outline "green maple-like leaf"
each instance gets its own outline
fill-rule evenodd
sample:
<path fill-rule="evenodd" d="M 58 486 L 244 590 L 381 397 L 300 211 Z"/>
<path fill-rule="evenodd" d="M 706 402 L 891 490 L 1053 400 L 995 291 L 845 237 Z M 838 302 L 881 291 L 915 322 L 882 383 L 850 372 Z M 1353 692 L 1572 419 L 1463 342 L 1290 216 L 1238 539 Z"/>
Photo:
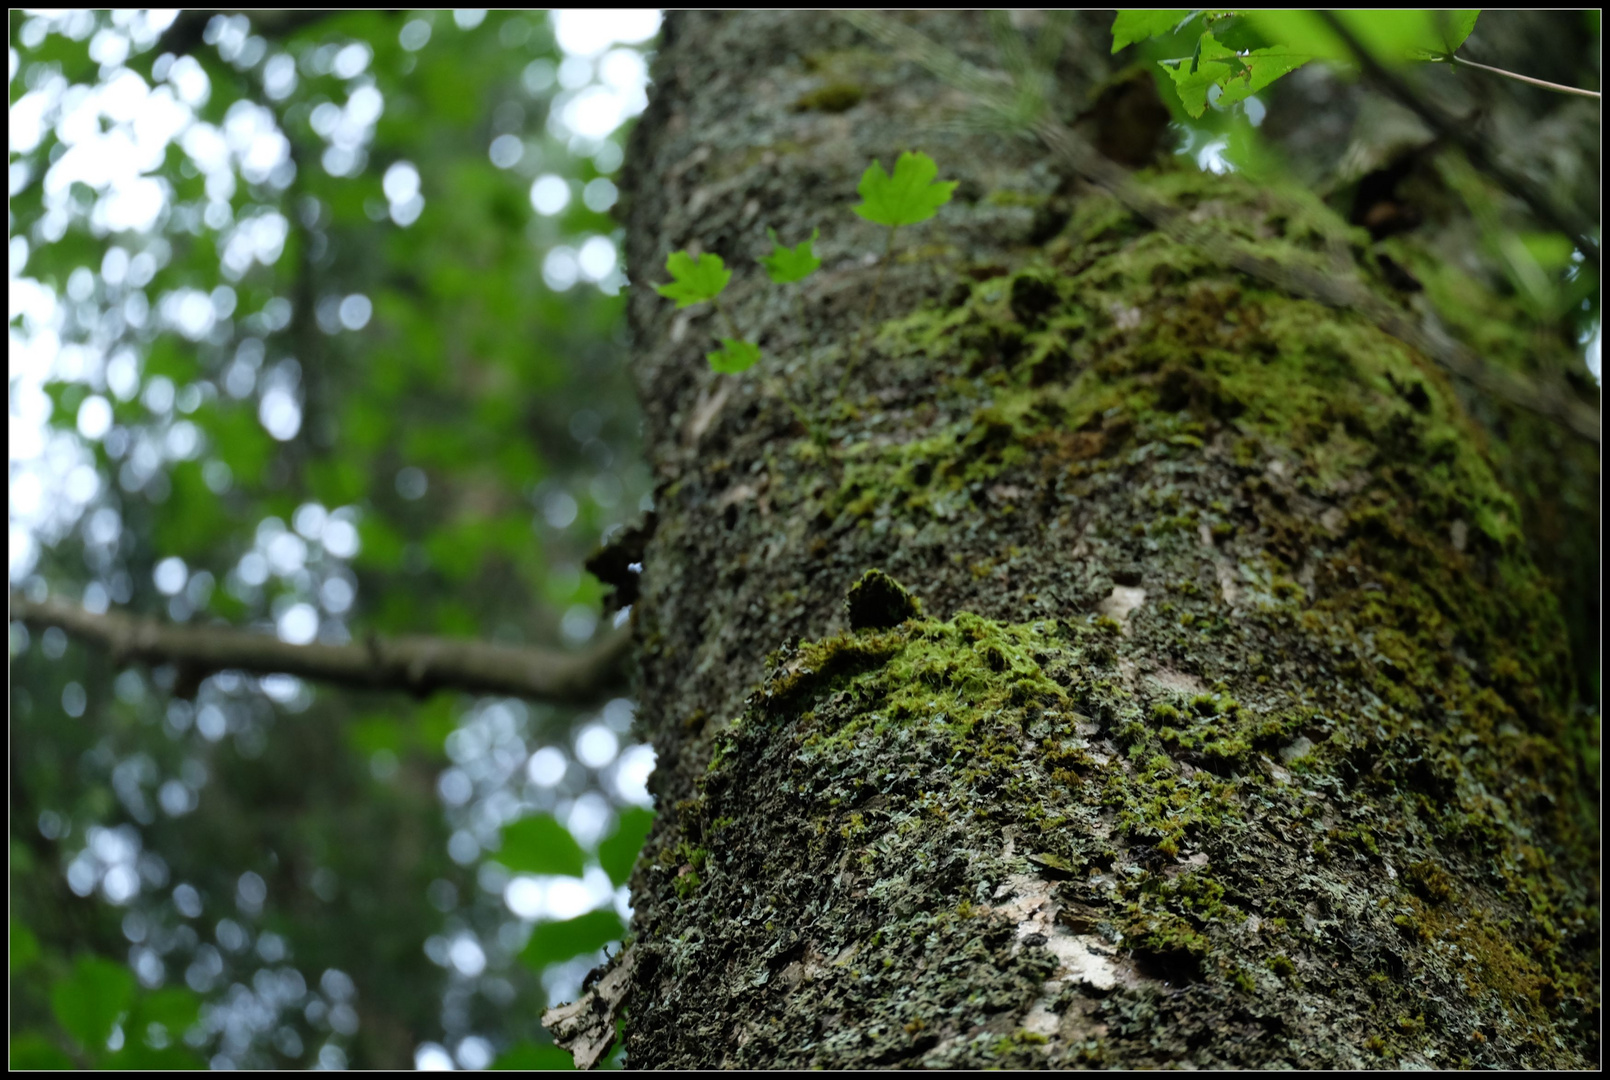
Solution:
<path fill-rule="evenodd" d="M 719 373 L 736 374 L 747 370 L 755 365 L 761 358 L 761 352 L 757 344 L 745 340 L 726 338 L 720 338 L 723 349 L 706 354 L 712 370 Z"/>
<path fill-rule="evenodd" d="M 502 830 L 502 844 L 497 856 L 499 862 L 513 873 L 550 874 L 580 877 L 585 870 L 585 855 L 570 832 L 550 814 L 537 814 L 505 825 Z"/>
<path fill-rule="evenodd" d="M 922 152 L 905 152 L 899 157 L 892 176 L 884 171 L 880 162 L 874 161 L 866 170 L 857 189 L 864 201 L 853 210 L 864 219 L 892 228 L 922 222 L 933 216 L 939 208 L 950 200 L 958 182 L 936 182 L 937 166 L 931 157 Z"/>
<path fill-rule="evenodd" d="M 677 302 L 678 309 L 713 300 L 724 290 L 733 273 L 725 268 L 723 260 L 713 253 L 704 253 L 695 260 L 684 249 L 673 253 L 667 259 L 666 268 L 674 280 L 669 284 L 654 286 L 658 293 Z"/>
<path fill-rule="evenodd" d="M 1479 15 L 1479 10 L 1435 10 L 1407 9 L 1391 11 L 1337 11 L 1335 16 L 1362 45 L 1382 64 L 1398 65 L 1430 59 L 1440 59 L 1456 50 L 1470 36 Z M 1247 11 L 1243 17 L 1266 41 L 1350 67 L 1356 62 L 1353 51 L 1314 11 L 1256 11 Z"/>
<path fill-rule="evenodd" d="M 1216 85 L 1221 93 L 1215 104 L 1221 108 L 1239 103 L 1313 59 L 1344 65 L 1357 63 L 1350 46 L 1315 12 L 1301 10 L 1258 10 L 1235 14 L 1231 24 L 1243 23 L 1270 46 L 1241 50 L 1228 47 L 1211 32 L 1202 33 L 1190 59 L 1160 61 L 1173 80 L 1182 103 L 1192 117 L 1200 117 L 1207 108 L 1209 91 Z M 1473 10 L 1449 11 L 1404 10 L 1336 13 L 1352 35 L 1380 62 L 1394 65 L 1446 58 L 1468 37 L 1480 12 Z M 1163 12 L 1121 13 L 1114 26 L 1115 46 L 1157 31 Z M 1210 23 L 1231 13 L 1202 12 Z"/>
<path fill-rule="evenodd" d="M 575 1071 L 575 1063 L 572 1053 L 554 1045 L 540 1045 L 528 1039 L 514 1044 L 502 1053 L 489 1068 L 493 1070 L 518 1070 L 522 1071 L 551 1070 Z"/>
<path fill-rule="evenodd" d="M 814 229 L 811 237 L 792 248 L 787 247 L 781 244 L 774 230 L 768 228 L 767 232 L 774 245 L 773 251 L 759 260 L 773 282 L 780 284 L 787 284 L 802 280 L 821 265 L 821 260 L 812 252 L 812 247 L 820 232 Z"/>
<path fill-rule="evenodd" d="M 1130 44 L 1169 33 L 1176 29 L 1193 12 L 1186 10 L 1120 10 L 1116 14 L 1112 30 L 1114 39 L 1111 51 L 1115 53 Z"/>
<path fill-rule="evenodd" d="M 50 993 L 52 1008 L 59 1023 L 86 1050 L 98 1054 L 104 1050 L 118 1018 L 137 994 L 134 977 L 125 966 L 102 958 L 86 956 L 78 960 L 71 974 L 54 983 Z"/>
<path fill-rule="evenodd" d="M 612 941 L 620 941 L 625 935 L 626 929 L 620 918 L 612 908 L 593 911 L 565 921 L 537 924 L 520 956 L 521 961 L 533 970 L 540 970 L 553 963 L 595 951 Z"/>
<path fill-rule="evenodd" d="M 639 807 L 629 807 L 621 811 L 616 831 L 599 844 L 598 855 L 600 864 L 617 887 L 627 883 L 634 864 L 652 825 L 654 815 L 652 811 Z"/>
<path fill-rule="evenodd" d="M 1193 117 L 1199 117 L 1206 111 L 1208 90 L 1215 85 L 1222 91 L 1217 104 L 1223 108 L 1244 100 L 1276 80 L 1313 59 L 1313 54 L 1295 51 L 1283 46 L 1256 49 L 1241 53 L 1222 45 L 1211 32 L 1202 34 L 1190 63 L 1183 59 L 1159 62 L 1173 81 L 1186 111 Z"/>

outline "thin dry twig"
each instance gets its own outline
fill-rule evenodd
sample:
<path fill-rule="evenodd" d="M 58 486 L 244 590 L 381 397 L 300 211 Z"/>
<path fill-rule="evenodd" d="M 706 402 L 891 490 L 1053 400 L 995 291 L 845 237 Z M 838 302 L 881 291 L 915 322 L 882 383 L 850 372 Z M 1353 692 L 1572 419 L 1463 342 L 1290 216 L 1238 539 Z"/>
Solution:
<path fill-rule="evenodd" d="M 1444 62 L 1456 67 L 1470 67 L 1506 78 L 1555 92 L 1598 100 L 1602 98 L 1600 92 L 1569 86 L 1535 78 L 1477 62 L 1450 53 L 1446 58 L 1436 59 L 1430 62 Z"/>

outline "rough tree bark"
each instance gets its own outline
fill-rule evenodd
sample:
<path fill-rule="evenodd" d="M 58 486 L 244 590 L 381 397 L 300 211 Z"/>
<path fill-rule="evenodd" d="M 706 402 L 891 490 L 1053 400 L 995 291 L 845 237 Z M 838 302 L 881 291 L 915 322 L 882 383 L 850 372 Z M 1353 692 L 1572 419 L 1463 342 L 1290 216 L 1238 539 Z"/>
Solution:
<path fill-rule="evenodd" d="M 634 879 L 634 942 L 565 1017 L 573 1046 L 622 1010 L 632 1066 L 1075 1065 L 1580 1067 L 1597 1061 L 1597 790 L 1575 747 L 1567 647 L 1557 606 L 1520 540 L 1518 508 L 1498 483 L 1444 373 L 1352 311 L 1326 308 L 1234 271 L 1150 228 L 1103 192 L 1061 174 L 1035 144 L 948 122 L 969 101 L 842 24 L 817 15 L 684 13 L 667 18 L 652 98 L 629 155 L 631 309 L 651 458 L 662 482 L 635 617 L 643 653 L 640 715 L 659 753 L 657 826 Z M 1222 237 L 1289 265 L 1337 270 L 1337 251 L 1380 298 L 1402 305 L 1344 225 L 1308 196 L 1165 167 L 1146 175 L 1147 188 Z M 848 213 L 861 170 L 907 149 L 927 150 L 962 188 L 936 220 L 904 234 L 883 282 L 864 353 L 841 398 L 834 393 L 878 268 L 879 230 Z M 712 317 L 677 311 L 645 287 L 682 246 L 725 256 L 736 323 L 767 350 L 763 367 L 741 379 L 709 373 Z M 823 266 L 799 307 L 758 272 L 767 225 L 791 244 L 820 226 Z M 911 17 L 926 34 L 990 69 L 1001 66 L 982 15 Z M 1070 36 L 1062 70 L 1099 78 L 1111 61 L 1097 20 Z M 765 379 L 769 368 L 829 424 L 835 452 L 820 453 Z"/>

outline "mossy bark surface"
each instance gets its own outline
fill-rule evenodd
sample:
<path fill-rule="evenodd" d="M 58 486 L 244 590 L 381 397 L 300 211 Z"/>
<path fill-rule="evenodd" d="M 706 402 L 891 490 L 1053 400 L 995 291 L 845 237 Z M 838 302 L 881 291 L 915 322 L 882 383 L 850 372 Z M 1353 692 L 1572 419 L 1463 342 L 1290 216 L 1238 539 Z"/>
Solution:
<path fill-rule="evenodd" d="M 640 1067 L 1073 1066 L 1583 1067 L 1598 1062 L 1597 787 L 1578 754 L 1568 647 L 1557 603 L 1526 551 L 1520 517 L 1445 377 L 1360 318 L 1268 289 L 1156 234 L 1103 194 L 1056 176 L 1034 146 L 988 133 L 935 131 L 965 100 L 820 15 L 686 13 L 668 18 L 650 103 L 631 150 L 629 254 L 639 381 L 660 488 L 636 616 L 643 653 L 640 717 L 656 747 L 659 817 L 633 881 L 633 965 L 625 998 L 628 1063 Z M 1317 266 L 1358 239 L 1305 194 L 1161 167 L 1137 179 L 1266 255 Z M 935 221 L 902 232 L 845 396 L 834 396 L 884 249 L 882 231 L 849 213 L 860 171 L 905 149 L 925 149 L 962 188 Z M 717 251 L 733 269 L 731 314 L 767 357 L 744 377 L 712 375 L 713 317 L 678 311 L 651 291 L 672 249 Z M 820 226 L 823 267 L 797 298 L 768 283 L 757 265 L 769 225 L 791 244 Z M 921 20 L 927 33 L 995 68 L 983 22 L 951 14 Z M 769 381 L 781 378 L 830 431 L 833 453 L 823 455 Z M 1108 61 L 1092 29 L 1067 65 L 1097 74 Z"/>

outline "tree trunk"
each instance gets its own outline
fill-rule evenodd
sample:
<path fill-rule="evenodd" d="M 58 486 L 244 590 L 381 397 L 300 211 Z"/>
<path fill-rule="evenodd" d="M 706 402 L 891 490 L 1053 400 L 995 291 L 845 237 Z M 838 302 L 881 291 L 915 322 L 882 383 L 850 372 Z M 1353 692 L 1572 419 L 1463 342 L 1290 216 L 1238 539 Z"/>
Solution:
<path fill-rule="evenodd" d="M 651 458 L 661 483 L 635 620 L 643 652 L 640 714 L 658 752 L 658 822 L 633 881 L 634 941 L 606 981 L 625 1012 L 628 1061 L 639 1068 L 1068 1065 L 1581 1067 L 1597 1062 L 1597 791 L 1576 750 L 1567 646 L 1557 606 L 1520 541 L 1520 513 L 1497 483 L 1444 373 L 1352 312 L 1326 308 L 1225 268 L 1149 227 L 1102 191 L 1058 174 L 1042 148 L 974 126 L 946 125 L 969 101 L 826 15 L 765 13 L 671 15 L 629 164 L 631 315 Z M 1165 166 L 1146 176 L 1150 191 L 1275 260 L 1312 263 L 1351 238 L 1312 198 Z M 862 169 L 920 148 L 962 187 L 934 221 L 901 231 L 886 269 L 883 230 L 849 213 Z M 759 368 L 736 378 L 710 372 L 716 314 L 676 309 L 652 291 L 670 251 L 686 247 L 726 258 L 732 318 L 767 353 Z M 820 226 L 823 269 L 805 283 L 803 308 L 759 271 L 768 225 L 793 244 Z M 983 15 L 914 19 L 922 32 L 988 68 L 1000 68 Z M 1071 37 L 1063 69 L 1101 76 L 1110 40 L 1097 19 Z M 824 455 L 777 394 L 778 378 L 830 432 Z M 878 275 L 877 305 L 844 393 L 836 392 Z"/>

